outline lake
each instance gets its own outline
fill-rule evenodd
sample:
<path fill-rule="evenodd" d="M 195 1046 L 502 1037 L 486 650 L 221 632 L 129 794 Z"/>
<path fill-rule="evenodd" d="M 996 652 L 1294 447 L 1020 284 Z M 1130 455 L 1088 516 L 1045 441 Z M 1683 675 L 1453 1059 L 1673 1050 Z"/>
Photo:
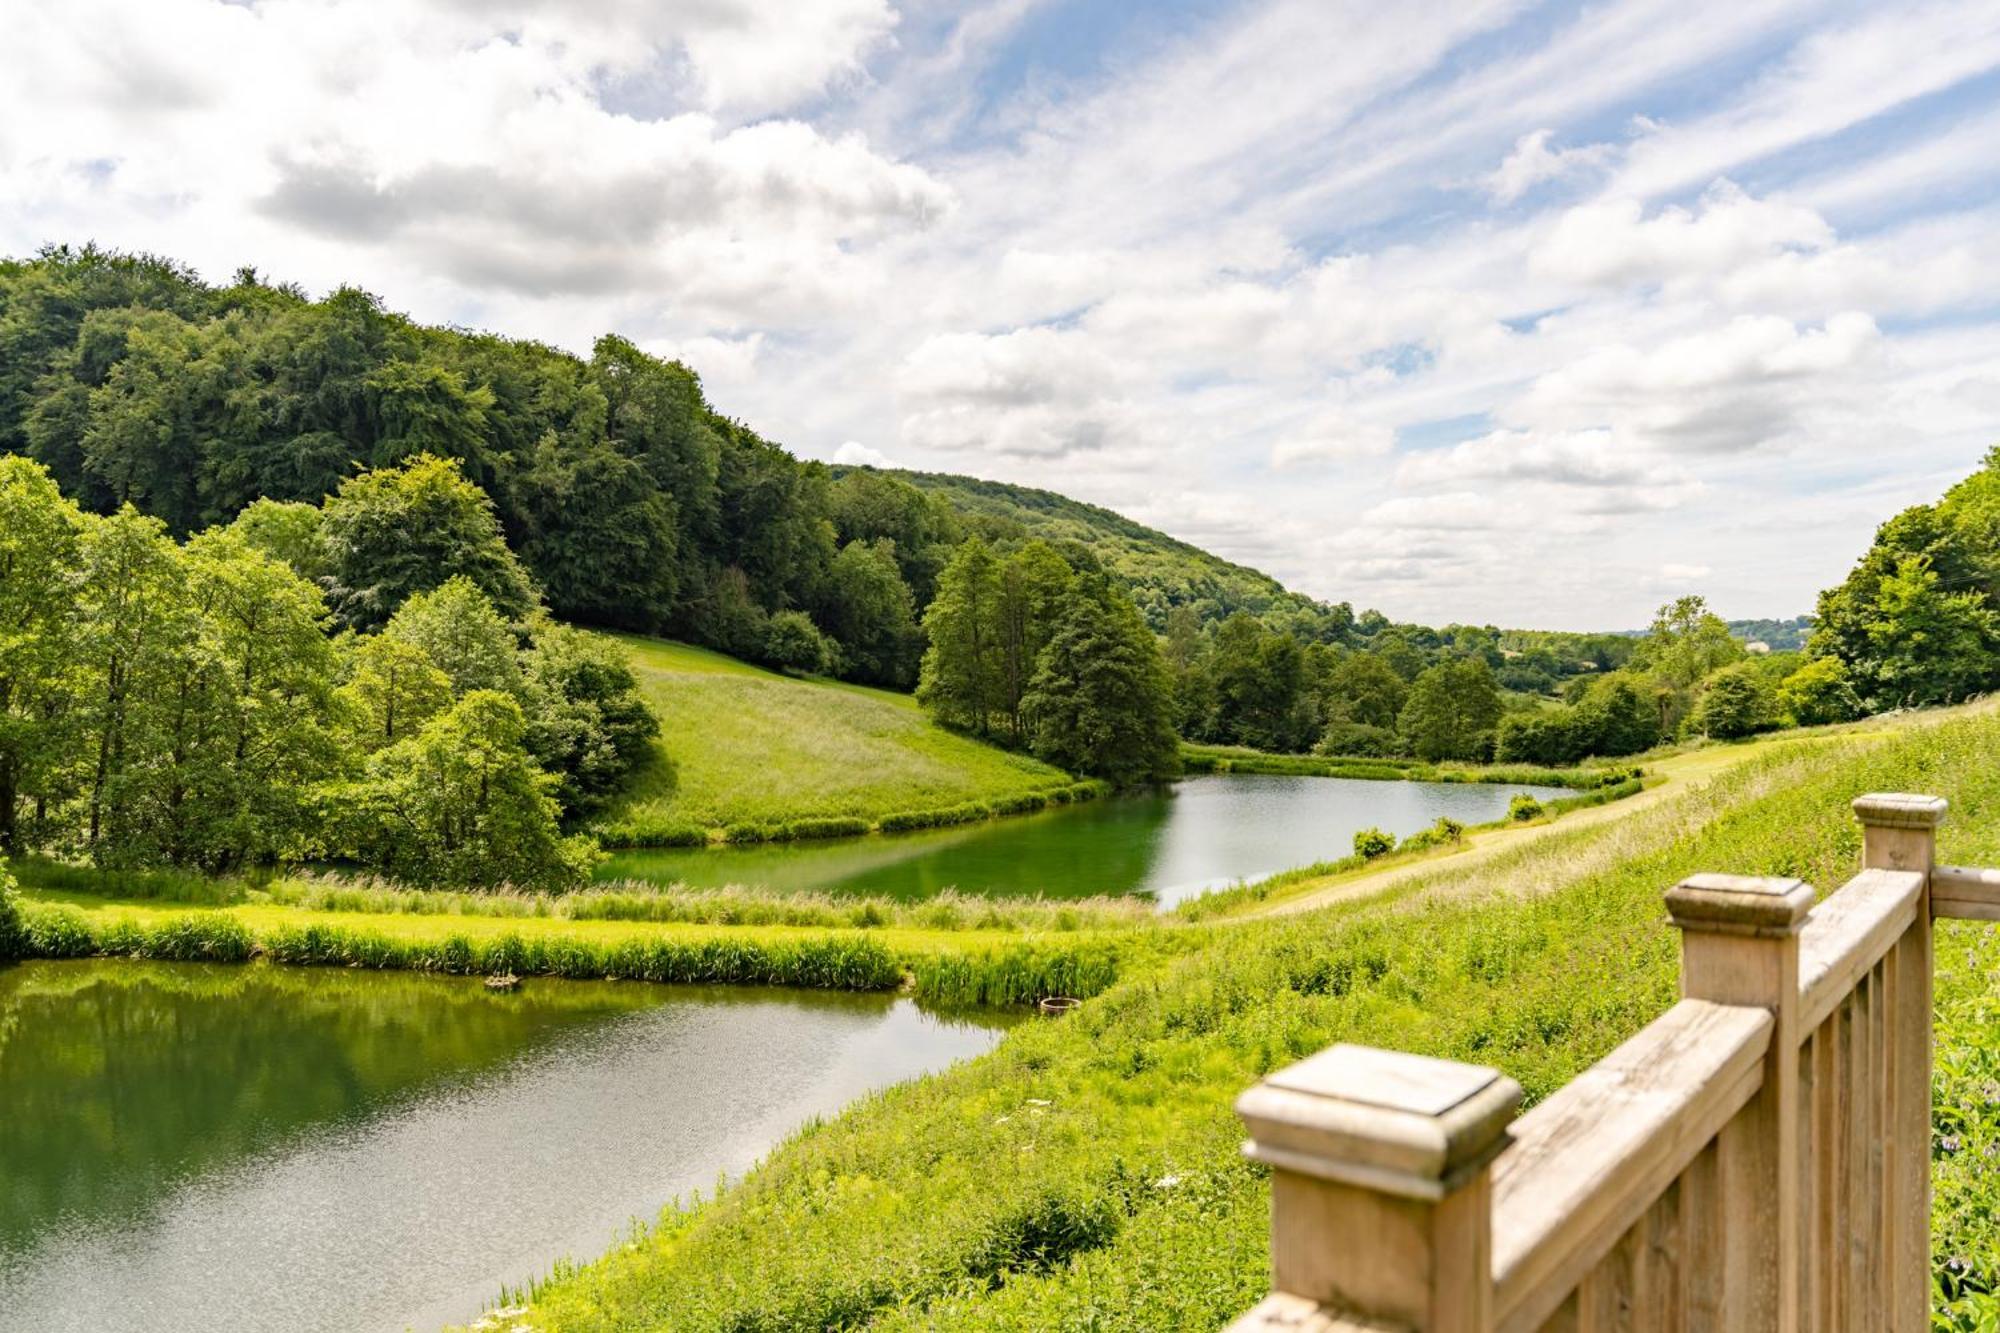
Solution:
<path fill-rule="evenodd" d="M 238 1333 L 421 1329 L 470 1320 L 502 1287 L 543 1274 L 558 1257 L 596 1258 L 637 1218 L 652 1220 L 665 1202 L 743 1171 L 788 1133 L 872 1090 L 989 1050 L 999 1026 L 940 1020 L 891 997 L 533 980 L 515 994 L 491 994 L 476 980 L 407 974 L 120 962 L 32 962 L 0 970 L 0 1326 L 49 1333 L 227 1328 Z"/>
<path fill-rule="evenodd" d="M 987 895 L 1037 895 L 1054 898 L 1141 894 L 1167 905 L 1212 889 L 1351 854 L 1354 833 L 1376 826 L 1400 838 L 1448 817 L 1468 825 L 1502 818 L 1512 797 L 1525 791 L 1545 801 L 1575 794 L 1561 789 L 1490 784 L 1381 781 L 1321 777 L 1214 775 L 1188 779 L 1163 792 L 1124 796 L 958 828 L 839 841 L 730 848 L 641 850 L 614 853 L 599 871 L 600 880 L 634 879 L 711 888 L 738 885 L 918 900 L 948 889 Z"/>

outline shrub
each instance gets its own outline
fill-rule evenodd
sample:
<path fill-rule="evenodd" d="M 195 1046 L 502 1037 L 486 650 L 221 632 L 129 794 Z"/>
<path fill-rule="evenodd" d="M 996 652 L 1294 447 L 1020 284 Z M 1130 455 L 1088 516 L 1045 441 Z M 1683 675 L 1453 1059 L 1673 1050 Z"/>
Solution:
<path fill-rule="evenodd" d="M 1395 848 L 1395 840 L 1386 832 L 1375 826 L 1358 831 L 1354 836 L 1353 845 L 1355 853 L 1365 859 L 1371 860 L 1386 854 Z"/>
<path fill-rule="evenodd" d="M 1538 799 L 1528 793 L 1519 793 L 1510 800 L 1508 811 L 1509 819 L 1516 822 L 1528 822 L 1541 818 L 1546 813 L 1545 808 Z"/>
<path fill-rule="evenodd" d="M 1457 843 L 1463 838 L 1464 825 L 1447 817 L 1441 817 L 1434 825 L 1404 839 L 1399 845 L 1398 850 L 1413 851 Z"/>
<path fill-rule="evenodd" d="M 602 824 L 592 827 L 591 832 L 604 848 L 669 848 L 706 846 L 709 841 L 709 830 L 703 826 L 689 823 L 657 822 L 641 819 Z"/>
<path fill-rule="evenodd" d="M 790 822 L 788 831 L 791 838 L 803 840 L 834 838 L 866 835 L 870 827 L 866 820 L 853 817 L 822 817 L 818 818 L 804 818 Z"/>
<path fill-rule="evenodd" d="M 4 861 L 0 861 L 0 962 L 21 956 L 25 948 L 26 934 L 22 920 L 16 884 Z"/>
<path fill-rule="evenodd" d="M 803 674 L 821 674 L 827 670 L 831 661 L 830 646 L 827 639 L 804 612 L 788 610 L 778 612 L 770 617 L 764 633 L 763 658 L 770 665 L 782 671 Z"/>
<path fill-rule="evenodd" d="M 1382 757 L 1396 755 L 1401 747 L 1397 733 L 1388 728 L 1341 720 L 1336 720 L 1328 725 L 1325 732 L 1315 747 L 1315 753 L 1322 756 L 1347 756 Z"/>

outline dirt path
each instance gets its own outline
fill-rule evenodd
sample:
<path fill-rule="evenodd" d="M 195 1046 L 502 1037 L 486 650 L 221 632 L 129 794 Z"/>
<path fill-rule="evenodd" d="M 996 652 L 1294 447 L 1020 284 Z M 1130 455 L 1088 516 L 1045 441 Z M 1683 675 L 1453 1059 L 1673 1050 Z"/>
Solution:
<path fill-rule="evenodd" d="M 1646 764 L 1649 784 L 1644 791 L 1615 802 L 1568 813 L 1546 823 L 1469 832 L 1456 850 L 1375 869 L 1358 869 L 1337 874 L 1282 899 L 1225 918 L 1235 920 L 1299 913 L 1378 893 L 1446 866 L 1455 869 L 1474 867 L 1503 853 L 1555 834 L 1619 820 L 1648 807 L 1701 788 L 1716 775 L 1784 743 L 1810 739 L 1850 738 L 1874 728 L 1858 727 L 1806 737 L 1782 734 L 1746 744 L 1710 747 Z"/>

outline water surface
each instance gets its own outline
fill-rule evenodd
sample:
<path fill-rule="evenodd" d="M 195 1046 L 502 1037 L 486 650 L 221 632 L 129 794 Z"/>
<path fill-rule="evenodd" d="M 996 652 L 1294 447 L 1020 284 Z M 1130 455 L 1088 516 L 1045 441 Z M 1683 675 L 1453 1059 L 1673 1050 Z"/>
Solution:
<path fill-rule="evenodd" d="M 120 962 L 35 962 L 0 969 L 0 1328 L 58 1332 L 419 1330 L 470 1319 L 502 1286 L 544 1273 L 558 1256 L 596 1257 L 636 1218 L 653 1219 L 663 1203 L 741 1171 L 811 1116 L 830 1114 L 865 1092 L 988 1050 L 998 1029 L 939 1020 L 888 997 L 534 979 L 515 995 L 492 995 L 473 980 L 404 974 Z"/>
<path fill-rule="evenodd" d="M 1121 797 L 953 829 L 831 842 L 707 850 L 651 850 L 614 853 L 599 873 L 602 879 L 634 878 L 707 887 L 736 885 L 921 899 L 950 888 L 969 893 L 1058 897 L 1145 894 L 1167 905 L 1213 888 L 1351 854 L 1353 834 L 1372 825 L 1402 838 L 1447 817 L 1469 825 L 1501 818 L 1514 794 L 1527 792 L 1545 800 L 1574 794 L 1551 788 L 1286 776 L 1216 775 L 1188 779 L 1166 792 Z"/>

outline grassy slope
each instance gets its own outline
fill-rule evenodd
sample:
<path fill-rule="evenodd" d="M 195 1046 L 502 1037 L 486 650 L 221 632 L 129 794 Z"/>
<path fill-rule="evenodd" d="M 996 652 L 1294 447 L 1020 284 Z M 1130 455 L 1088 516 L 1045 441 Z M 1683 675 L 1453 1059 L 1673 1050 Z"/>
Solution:
<path fill-rule="evenodd" d="M 1624 818 L 1557 828 L 1466 866 L 1444 861 L 1375 901 L 1219 929 L 1205 949 L 1129 977 L 1067 1021 L 1018 1028 L 991 1056 L 880 1095 L 794 1141 L 717 1201 L 665 1217 L 653 1235 L 543 1288 L 529 1321 L 537 1329 L 1052 1329 L 1217 1327 L 1261 1294 L 1265 1282 L 1267 1184 L 1240 1156 L 1231 1099 L 1259 1075 L 1339 1039 L 1500 1065 L 1540 1099 L 1667 1007 L 1676 995 L 1678 943 L 1659 905 L 1662 890 L 1694 870 L 1797 874 L 1831 887 L 1851 873 L 1860 839 L 1845 802 L 1864 789 L 1945 793 L 1955 807 L 1942 844 L 1948 860 L 2000 863 L 2000 720 L 1988 713 L 1887 737 L 1773 745 L 1700 785 L 1681 785 Z M 1992 934 L 1951 928 L 1940 933 L 1941 1103 L 1986 1115 L 1985 1143 L 1995 1139 L 1984 1014 L 1993 1013 Z M 1938 1169 L 1939 1251 L 1991 1268 L 1995 1185 L 1978 1151 L 1946 1152 Z"/>
<path fill-rule="evenodd" d="M 893 472 L 897 476 L 946 498 L 960 513 L 1014 524 L 1027 535 L 1054 541 L 1077 541 L 1091 549 L 1112 573 L 1126 584 L 1156 630 L 1163 629 L 1168 605 L 1207 600 L 1218 619 L 1240 609 L 1261 615 L 1268 611 L 1310 606 L 1309 600 L 1286 590 L 1278 581 L 1254 569 L 1238 565 L 1110 511 L 1053 492 L 948 474 Z"/>
<path fill-rule="evenodd" d="M 936 808 L 1058 788 L 1071 779 L 1039 761 L 979 743 L 935 726 L 909 696 L 855 685 L 780 676 L 705 649 L 622 635 L 648 703 L 662 722 L 661 761 L 639 777 L 630 796 L 607 819 L 692 823 L 710 827 L 821 816 L 879 817 L 893 811 Z"/>

